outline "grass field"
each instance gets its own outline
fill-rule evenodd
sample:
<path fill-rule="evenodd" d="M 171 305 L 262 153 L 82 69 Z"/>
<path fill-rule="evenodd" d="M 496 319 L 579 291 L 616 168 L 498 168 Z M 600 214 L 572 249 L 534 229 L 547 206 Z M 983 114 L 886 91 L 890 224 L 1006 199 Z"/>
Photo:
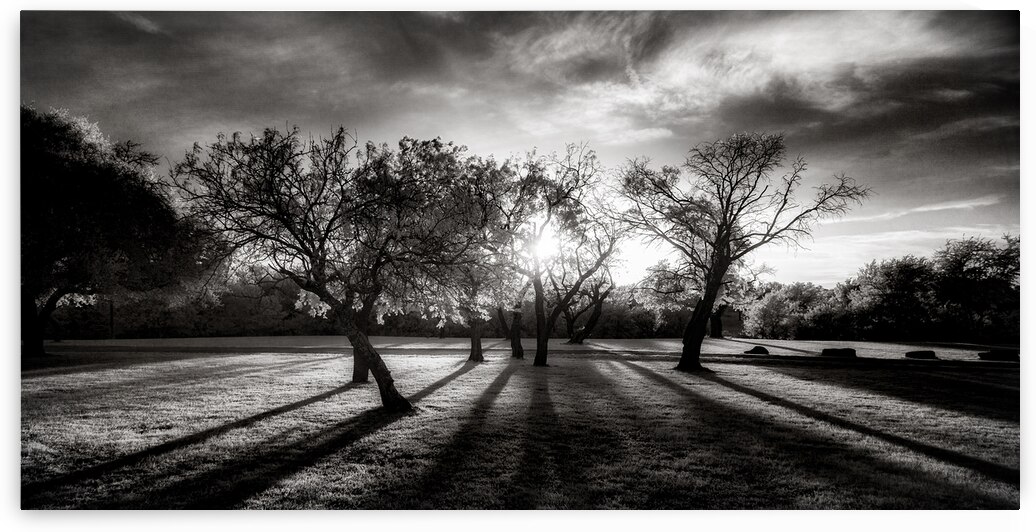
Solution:
<path fill-rule="evenodd" d="M 229 352 L 227 344 L 199 353 L 176 349 L 133 351 L 132 342 L 117 348 L 64 346 L 48 363 L 22 371 L 22 508 L 1017 508 L 1019 504 L 1019 373 L 1017 364 L 911 361 L 837 363 L 807 358 L 809 344 L 784 344 L 800 356 L 757 358 L 725 355 L 714 344 L 705 362 L 716 374 L 700 376 L 674 372 L 675 357 L 647 341 L 592 346 L 552 356 L 550 368 L 533 368 L 530 360 L 512 362 L 504 351 L 491 351 L 483 364 L 466 363 L 461 340 L 418 340 L 387 348 L 394 339 L 379 339 L 401 391 L 416 403 L 413 415 L 391 415 L 379 411 L 375 384 L 349 385 L 350 358 L 323 352 Z M 886 347 L 870 347 L 895 359 L 902 355 Z"/>

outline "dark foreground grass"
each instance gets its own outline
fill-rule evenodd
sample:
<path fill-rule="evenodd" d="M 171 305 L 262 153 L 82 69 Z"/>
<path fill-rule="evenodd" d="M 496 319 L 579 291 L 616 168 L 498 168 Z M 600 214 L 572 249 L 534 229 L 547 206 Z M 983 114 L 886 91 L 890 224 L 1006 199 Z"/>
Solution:
<path fill-rule="evenodd" d="M 607 353 L 554 356 L 548 369 L 494 355 L 484 364 L 464 363 L 464 355 L 396 355 L 386 357 L 401 388 L 418 407 L 412 415 L 391 415 L 378 410 L 376 386 L 344 384 L 351 371 L 349 358 L 322 354 L 208 354 L 68 355 L 56 366 L 22 372 L 22 507 L 36 508 L 1018 508 L 1019 382 L 1017 366 L 918 365 L 851 366 L 710 361 L 715 374 L 699 376 L 673 372 L 670 357 Z"/>

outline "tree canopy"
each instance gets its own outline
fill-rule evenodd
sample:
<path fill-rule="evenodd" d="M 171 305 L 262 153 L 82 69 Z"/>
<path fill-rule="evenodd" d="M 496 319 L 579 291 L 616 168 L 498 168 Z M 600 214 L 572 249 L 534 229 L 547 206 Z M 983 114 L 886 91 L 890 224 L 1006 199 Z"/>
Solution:
<path fill-rule="evenodd" d="M 1000 246 L 993 240 L 974 237 L 949 241 L 931 257 L 907 256 L 869 262 L 854 275 L 830 290 L 808 283 L 769 283 L 761 288 L 758 300 L 747 307 L 746 331 L 751 335 L 774 338 L 922 341 L 942 340 L 1003 343 L 1016 343 L 1019 332 L 1019 238 L 1008 236 Z"/>
<path fill-rule="evenodd" d="M 172 285 L 204 268 L 209 251 L 198 228 L 180 219 L 166 190 L 151 170 L 158 159 L 132 142 L 116 144 L 103 135 L 97 125 L 63 111 L 42 112 L 30 106 L 21 106 L 21 155 L 22 167 L 21 226 L 22 312 L 24 349 L 27 354 L 42 354 L 42 330 L 55 306 L 64 296 L 108 294 L 121 290 L 137 291 Z"/>

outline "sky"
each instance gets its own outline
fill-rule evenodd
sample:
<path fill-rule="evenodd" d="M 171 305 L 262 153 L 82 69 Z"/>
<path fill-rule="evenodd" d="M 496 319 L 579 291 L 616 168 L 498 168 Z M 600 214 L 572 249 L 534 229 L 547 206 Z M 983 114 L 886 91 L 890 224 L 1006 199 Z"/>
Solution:
<path fill-rule="evenodd" d="M 649 157 L 655 165 L 680 165 L 691 147 L 746 131 L 784 133 L 789 157 L 803 156 L 809 163 L 802 194 L 836 174 L 846 174 L 874 191 L 872 197 L 841 219 L 822 222 L 798 250 L 779 246 L 761 249 L 752 259 L 775 270 L 770 279 L 783 282 L 806 281 L 833 287 L 868 262 L 909 254 L 930 255 L 949 239 L 976 236 L 992 238 L 1020 233 L 1019 152 L 1019 20 L 1017 12 L 681 12 L 363 13 L 21 12 L 21 101 L 42 108 L 63 108 L 96 122 L 114 140 L 133 140 L 173 163 L 196 142 L 212 142 L 219 132 L 259 133 L 265 128 L 294 126 L 320 136 L 343 124 L 361 139 L 394 144 L 403 136 L 451 140 L 477 154 L 502 158 L 535 149 L 546 154 L 572 142 L 588 142 L 609 170 L 634 157 Z M 624 247 L 625 267 L 616 277 L 633 283 L 666 250 L 645 248 L 635 242 Z"/>

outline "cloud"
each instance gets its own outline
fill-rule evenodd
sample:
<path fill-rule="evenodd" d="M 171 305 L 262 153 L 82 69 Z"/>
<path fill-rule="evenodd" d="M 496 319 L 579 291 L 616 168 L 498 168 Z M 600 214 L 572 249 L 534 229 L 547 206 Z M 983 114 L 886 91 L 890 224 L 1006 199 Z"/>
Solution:
<path fill-rule="evenodd" d="M 139 30 L 154 35 L 168 33 L 160 26 L 152 20 L 138 13 L 124 12 L 114 12 L 113 14 L 121 20 L 128 23 Z"/>
<path fill-rule="evenodd" d="M 541 22 L 510 35 L 502 35 L 497 39 L 495 47 L 500 62 L 521 76 L 530 77 L 561 86 L 599 81 L 621 81 L 637 77 L 635 61 L 643 61 L 659 47 L 659 40 L 651 37 L 665 34 L 661 23 L 657 21 L 659 14 L 647 12 L 631 13 L 583 13 L 574 14 L 546 14 Z"/>
<path fill-rule="evenodd" d="M 566 142 L 589 141 L 607 166 L 645 155 L 661 164 L 680 164 L 690 146 L 741 131 L 785 132 L 790 157 L 801 154 L 811 163 L 804 183 L 843 171 L 877 192 L 866 207 L 880 214 L 843 219 L 842 224 L 817 227 L 816 257 L 805 252 L 784 264 L 789 274 L 839 281 L 872 257 L 931 251 L 942 244 L 924 223 L 955 217 L 968 226 L 983 222 L 1011 225 L 1018 220 L 1020 131 L 1019 18 L 1018 12 L 637 12 L 631 13 L 493 12 L 454 14 L 351 12 L 325 13 L 170 12 L 166 13 L 25 12 L 21 29 L 21 97 L 42 106 L 67 107 L 96 121 L 114 139 L 139 141 L 161 155 L 176 159 L 195 141 L 211 140 L 217 131 L 251 131 L 296 124 L 319 135 L 339 123 L 357 130 L 362 139 L 393 142 L 403 135 L 442 136 L 484 155 L 558 149 Z M 859 229 L 899 229 L 874 236 L 827 237 Z M 856 226 L 848 221 L 888 223 Z"/>
<path fill-rule="evenodd" d="M 923 205 L 909 209 L 887 212 L 877 215 L 853 217 L 836 218 L 825 220 L 825 224 L 860 222 L 886 221 L 918 213 L 952 210 L 971 210 L 979 207 L 990 206 L 999 204 L 1002 198 L 1000 195 L 988 195 L 982 197 L 966 200 L 942 202 Z"/>
<path fill-rule="evenodd" d="M 963 135 L 973 136 L 978 135 L 986 135 L 997 130 L 1009 128 L 1016 128 L 1020 126 L 1019 116 L 981 116 L 968 118 L 944 124 L 935 129 L 912 136 L 912 140 L 919 141 L 930 141 L 941 140 Z"/>
<path fill-rule="evenodd" d="M 670 130 L 665 128 L 644 128 L 621 133 L 617 137 L 610 139 L 605 139 L 602 143 L 606 145 L 616 146 L 621 145 L 632 145 L 672 137 L 674 133 Z"/>

